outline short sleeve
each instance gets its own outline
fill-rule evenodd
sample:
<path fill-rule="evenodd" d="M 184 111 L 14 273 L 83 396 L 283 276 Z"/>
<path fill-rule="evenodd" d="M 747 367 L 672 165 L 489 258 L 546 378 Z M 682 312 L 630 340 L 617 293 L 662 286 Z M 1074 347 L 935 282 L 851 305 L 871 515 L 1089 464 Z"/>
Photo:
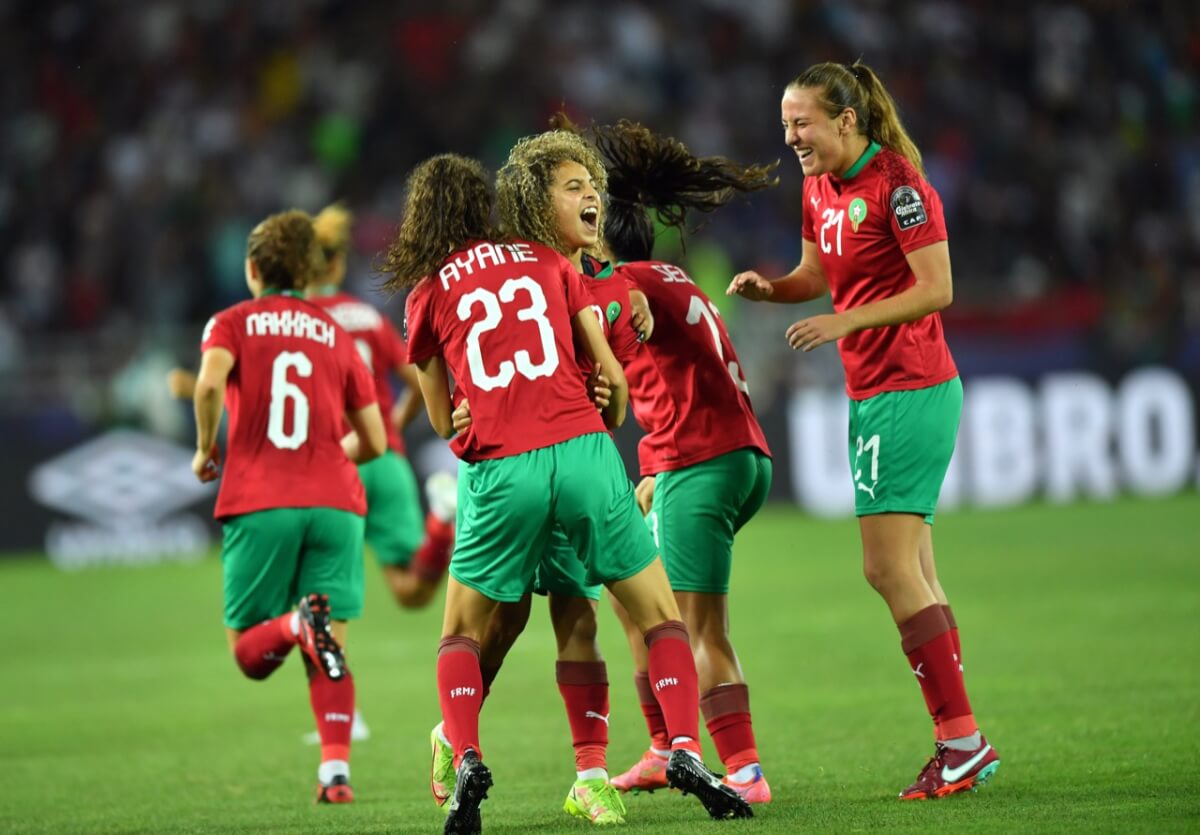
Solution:
<path fill-rule="evenodd" d="M 377 401 L 377 393 L 372 375 L 358 351 L 350 348 L 345 353 L 347 358 L 346 365 L 348 370 L 345 388 L 345 402 L 347 411 L 357 411 L 367 407 Z"/>
<path fill-rule="evenodd" d="M 802 237 L 806 240 L 816 242 L 816 237 L 814 219 L 815 210 L 812 200 L 815 189 L 816 177 L 806 177 L 802 189 Z"/>
<path fill-rule="evenodd" d="M 571 263 L 564 258 L 560 258 L 560 268 L 563 279 L 568 314 L 572 317 L 580 311 L 591 306 L 594 302 L 591 294 L 585 285 L 581 276 Z"/>
<path fill-rule="evenodd" d="M 914 173 L 902 182 L 888 184 L 888 194 L 883 195 L 888 211 L 892 231 L 903 252 L 907 253 L 947 239 L 943 208 L 939 196 L 929 183 Z"/>
<path fill-rule="evenodd" d="M 227 310 L 217 314 L 210 318 L 206 324 L 201 337 L 201 353 L 212 348 L 223 348 L 229 351 L 236 359 L 238 352 L 238 335 L 237 330 L 232 321 L 236 318 L 231 311 Z"/>
<path fill-rule="evenodd" d="M 430 320 L 428 305 L 430 293 L 428 289 L 431 285 L 424 281 L 410 293 L 406 302 L 405 313 L 407 340 L 405 356 L 408 363 L 418 363 L 442 353 L 442 348 L 437 339 L 433 324 Z"/>
<path fill-rule="evenodd" d="M 638 340 L 638 335 L 632 324 L 632 299 L 622 306 L 618 316 L 610 325 L 609 343 L 614 355 L 623 368 L 631 363 L 642 345 Z M 641 289 L 633 282 L 627 279 L 623 282 L 627 292 Z"/>

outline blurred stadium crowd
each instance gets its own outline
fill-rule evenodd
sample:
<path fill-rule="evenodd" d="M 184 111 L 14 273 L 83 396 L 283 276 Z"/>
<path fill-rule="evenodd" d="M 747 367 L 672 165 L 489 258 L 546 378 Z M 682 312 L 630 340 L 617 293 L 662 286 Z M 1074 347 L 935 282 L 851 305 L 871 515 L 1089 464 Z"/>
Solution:
<path fill-rule="evenodd" d="M 998 5 L 970 0 L 889 0 L 794 3 L 787 0 L 663 0 L 654 3 L 448 0 L 440 4 L 322 0 L 156 0 L 146 3 L 4 0 L 0 4 L 3 122 L 0 132 L 0 378 L 17 401 L 43 401 L 64 390 L 87 401 L 85 382 L 123 368 L 115 389 L 90 396 L 120 411 L 122 379 L 149 379 L 176 360 L 193 361 L 198 328 L 211 312 L 242 297 L 245 236 L 256 219 L 287 206 L 312 210 L 342 199 L 357 213 L 353 289 L 370 290 L 373 259 L 395 225 L 407 169 L 428 154 L 449 150 L 475 155 L 494 169 L 517 137 L 544 129 L 548 115 L 563 105 L 580 121 L 634 118 L 685 140 L 693 149 L 758 162 L 782 157 L 782 186 L 712 221 L 679 257 L 714 296 L 737 268 L 784 271 L 798 259 L 800 172 L 782 141 L 777 101 L 786 82 L 812 61 L 864 58 L 892 88 L 947 208 L 957 297 L 948 319 L 951 338 L 993 334 L 1036 343 L 1042 333 L 1069 334 L 1080 362 L 1110 374 L 1146 361 L 1200 370 L 1200 7 L 1188 2 L 1056 2 Z M 755 381 L 787 354 L 781 333 L 792 312 L 729 308 L 732 328 Z M 126 399 L 141 402 L 141 388 L 130 382 Z"/>

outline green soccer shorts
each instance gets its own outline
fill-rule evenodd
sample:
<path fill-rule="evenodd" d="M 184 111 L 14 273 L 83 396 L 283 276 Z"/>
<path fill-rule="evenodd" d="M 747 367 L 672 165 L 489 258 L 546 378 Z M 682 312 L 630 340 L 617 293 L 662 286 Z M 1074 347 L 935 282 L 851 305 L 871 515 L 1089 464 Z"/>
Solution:
<path fill-rule="evenodd" d="M 367 514 L 365 518 L 365 540 L 374 552 L 378 562 L 384 565 L 403 567 L 408 565 L 424 539 L 424 521 L 419 498 L 418 484 L 410 462 L 405 458 L 388 449 L 382 456 L 357 467 L 365 489 L 367 504 Z"/>
<path fill-rule="evenodd" d="M 932 524 L 939 494 L 954 450 L 963 404 L 963 387 L 959 377 L 937 385 L 914 390 L 885 392 L 864 400 L 850 402 L 849 438 L 849 456 L 855 488 L 855 507 L 857 517 L 885 513 L 910 513 L 923 516 L 928 524 Z"/>
<path fill-rule="evenodd" d="M 361 516 L 338 509 L 317 507 L 269 509 L 231 517 L 224 522 L 222 554 L 225 626 L 241 630 L 289 611 L 302 597 L 312 593 L 328 594 L 333 620 L 347 620 L 361 616 L 364 593 L 363 540 L 364 522 Z"/>
<path fill-rule="evenodd" d="M 646 523 L 661 551 L 672 589 L 676 591 L 728 594 L 731 573 L 734 536 L 762 506 L 770 489 L 772 477 L 772 460 L 753 448 L 743 448 L 694 465 L 656 474 L 652 510 L 646 517 Z"/>
<path fill-rule="evenodd" d="M 657 558 L 657 550 L 637 508 L 633 490 L 613 441 L 606 433 L 591 433 L 550 446 L 507 457 L 460 464 L 456 546 L 449 570 L 454 579 L 499 602 L 517 602 L 533 587 L 536 570 L 551 540 L 552 527 L 557 523 L 583 566 L 585 586 L 612 583 L 639 573 Z"/>

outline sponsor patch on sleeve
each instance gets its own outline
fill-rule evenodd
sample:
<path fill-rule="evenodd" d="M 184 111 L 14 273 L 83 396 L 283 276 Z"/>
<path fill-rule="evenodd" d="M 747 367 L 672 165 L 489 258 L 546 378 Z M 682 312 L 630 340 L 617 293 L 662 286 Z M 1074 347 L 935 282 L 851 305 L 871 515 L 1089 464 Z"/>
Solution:
<path fill-rule="evenodd" d="M 912 186 L 905 185 L 899 187 L 892 192 L 890 199 L 890 205 L 900 229 L 905 230 L 927 222 L 927 214 L 919 193 Z"/>

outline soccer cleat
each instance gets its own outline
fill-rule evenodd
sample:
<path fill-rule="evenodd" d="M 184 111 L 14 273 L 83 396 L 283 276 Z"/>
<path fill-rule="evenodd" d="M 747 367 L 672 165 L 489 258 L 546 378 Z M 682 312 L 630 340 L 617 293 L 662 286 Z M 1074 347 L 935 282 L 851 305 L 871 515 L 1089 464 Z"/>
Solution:
<path fill-rule="evenodd" d="M 440 471 L 431 475 L 425 482 L 425 491 L 430 510 L 438 519 L 444 522 L 451 523 L 455 522 L 457 502 L 457 479 L 452 473 Z"/>
<path fill-rule="evenodd" d="M 315 802 L 319 804 L 340 804 L 353 802 L 353 791 L 347 777 L 339 775 L 333 778 L 329 784 L 318 784 Z"/>
<path fill-rule="evenodd" d="M 652 792 L 658 788 L 668 788 L 667 773 L 667 767 L 668 759 L 659 755 L 651 750 L 646 750 L 638 762 L 625 772 L 611 780 L 612 785 L 622 792 Z"/>
<path fill-rule="evenodd" d="M 439 806 L 444 808 L 452 793 L 455 779 L 455 772 L 453 763 L 454 753 L 452 747 L 442 741 L 441 732 L 444 724 L 440 722 L 431 730 L 430 739 L 432 754 L 430 784 L 431 792 L 435 801 Z"/>
<path fill-rule="evenodd" d="M 725 783 L 696 757 L 681 748 L 671 752 L 666 771 L 669 786 L 687 794 L 696 795 L 712 818 L 716 820 L 753 817 L 753 812 L 748 802 L 736 791 Z"/>
<path fill-rule="evenodd" d="M 456 776 L 454 790 L 448 805 L 448 810 L 444 828 L 444 835 L 475 835 L 482 832 L 481 817 L 479 807 L 493 784 L 491 772 L 482 762 L 475 751 L 469 749 L 462 757 Z"/>
<path fill-rule="evenodd" d="M 723 780 L 724 784 L 730 787 L 735 791 L 749 804 L 765 804 L 771 802 L 771 791 L 760 766 L 754 766 L 754 775 L 751 780 L 744 782 L 735 782 L 727 775 Z"/>
<path fill-rule="evenodd" d="M 974 791 L 986 782 L 997 770 L 1000 764 L 999 756 L 982 735 L 980 747 L 974 750 L 964 751 L 949 748 L 939 742 L 936 746 L 935 755 L 926 763 L 913 784 L 899 794 L 901 800 L 916 800 L 935 799 L 966 790 Z"/>
<path fill-rule="evenodd" d="M 589 820 L 592 824 L 601 825 L 623 824 L 626 811 L 624 804 L 618 792 L 613 785 L 604 779 L 597 778 L 576 781 L 571 788 L 564 803 L 563 809 L 573 816 Z"/>
<path fill-rule="evenodd" d="M 332 680 L 341 680 L 347 672 L 346 663 L 340 646 L 334 637 L 330 625 L 330 608 L 327 595 L 314 593 L 302 598 L 298 606 L 299 620 L 298 644 L 312 662 L 322 670 Z"/>

